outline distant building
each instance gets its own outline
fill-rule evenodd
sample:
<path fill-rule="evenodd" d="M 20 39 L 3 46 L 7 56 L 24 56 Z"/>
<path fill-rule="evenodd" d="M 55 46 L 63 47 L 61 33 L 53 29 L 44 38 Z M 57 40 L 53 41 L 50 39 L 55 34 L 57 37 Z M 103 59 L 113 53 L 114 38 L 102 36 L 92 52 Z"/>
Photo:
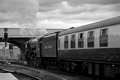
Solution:
<path fill-rule="evenodd" d="M 4 57 L 5 55 L 6 59 L 18 59 L 18 55 L 20 54 L 20 49 L 16 46 L 12 44 L 8 43 L 7 42 L 7 47 L 6 47 L 4 52 L 4 43 L 0 43 L 0 59 L 4 59 Z"/>

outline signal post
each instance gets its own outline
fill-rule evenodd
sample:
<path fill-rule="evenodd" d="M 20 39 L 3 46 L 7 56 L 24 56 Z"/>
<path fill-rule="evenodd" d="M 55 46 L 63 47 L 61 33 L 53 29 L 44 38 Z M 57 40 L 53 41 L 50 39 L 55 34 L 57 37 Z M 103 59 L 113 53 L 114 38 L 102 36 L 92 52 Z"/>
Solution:
<path fill-rule="evenodd" d="M 7 61 L 5 55 L 5 47 L 7 47 L 7 43 L 8 35 L 8 28 L 4 28 L 4 45 L 5 43 L 4 50 L 4 55 L 5 65 Z"/>

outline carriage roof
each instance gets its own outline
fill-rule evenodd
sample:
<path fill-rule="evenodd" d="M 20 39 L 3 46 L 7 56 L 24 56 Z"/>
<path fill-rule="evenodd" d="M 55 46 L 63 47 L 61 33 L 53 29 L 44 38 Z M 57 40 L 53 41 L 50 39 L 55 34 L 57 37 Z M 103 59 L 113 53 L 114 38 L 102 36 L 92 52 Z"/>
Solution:
<path fill-rule="evenodd" d="M 74 28 L 63 31 L 59 33 L 59 36 L 65 35 L 78 32 L 89 30 L 99 28 L 105 27 L 113 25 L 120 24 L 120 16 L 116 17 L 108 19 L 101 21 L 89 24 L 81 26 Z"/>

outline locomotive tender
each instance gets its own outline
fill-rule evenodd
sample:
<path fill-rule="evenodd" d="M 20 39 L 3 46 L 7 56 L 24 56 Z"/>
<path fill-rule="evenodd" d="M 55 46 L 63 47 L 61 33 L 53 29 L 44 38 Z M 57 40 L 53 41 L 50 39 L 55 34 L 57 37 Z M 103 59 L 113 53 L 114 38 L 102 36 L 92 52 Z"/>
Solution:
<path fill-rule="evenodd" d="M 106 77 L 110 77 L 114 78 L 119 76 L 120 74 L 120 16 L 101 21 L 86 25 L 81 26 L 76 28 L 69 29 L 62 31 L 49 34 L 42 36 L 44 37 L 36 38 L 27 42 L 27 46 L 26 59 L 28 63 L 28 65 L 33 66 L 42 67 L 57 70 L 65 71 L 75 73 L 89 74 L 93 75 Z"/>

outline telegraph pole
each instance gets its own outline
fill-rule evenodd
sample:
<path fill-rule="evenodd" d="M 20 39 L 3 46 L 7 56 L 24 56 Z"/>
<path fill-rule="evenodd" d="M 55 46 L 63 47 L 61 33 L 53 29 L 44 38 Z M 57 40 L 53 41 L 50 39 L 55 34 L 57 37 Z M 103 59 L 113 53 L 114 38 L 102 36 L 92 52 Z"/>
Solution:
<path fill-rule="evenodd" d="M 8 28 L 4 28 L 4 45 L 5 43 L 4 50 L 4 57 L 5 63 L 6 65 L 6 61 L 5 52 L 5 47 L 7 47 L 7 43 L 8 35 Z"/>

